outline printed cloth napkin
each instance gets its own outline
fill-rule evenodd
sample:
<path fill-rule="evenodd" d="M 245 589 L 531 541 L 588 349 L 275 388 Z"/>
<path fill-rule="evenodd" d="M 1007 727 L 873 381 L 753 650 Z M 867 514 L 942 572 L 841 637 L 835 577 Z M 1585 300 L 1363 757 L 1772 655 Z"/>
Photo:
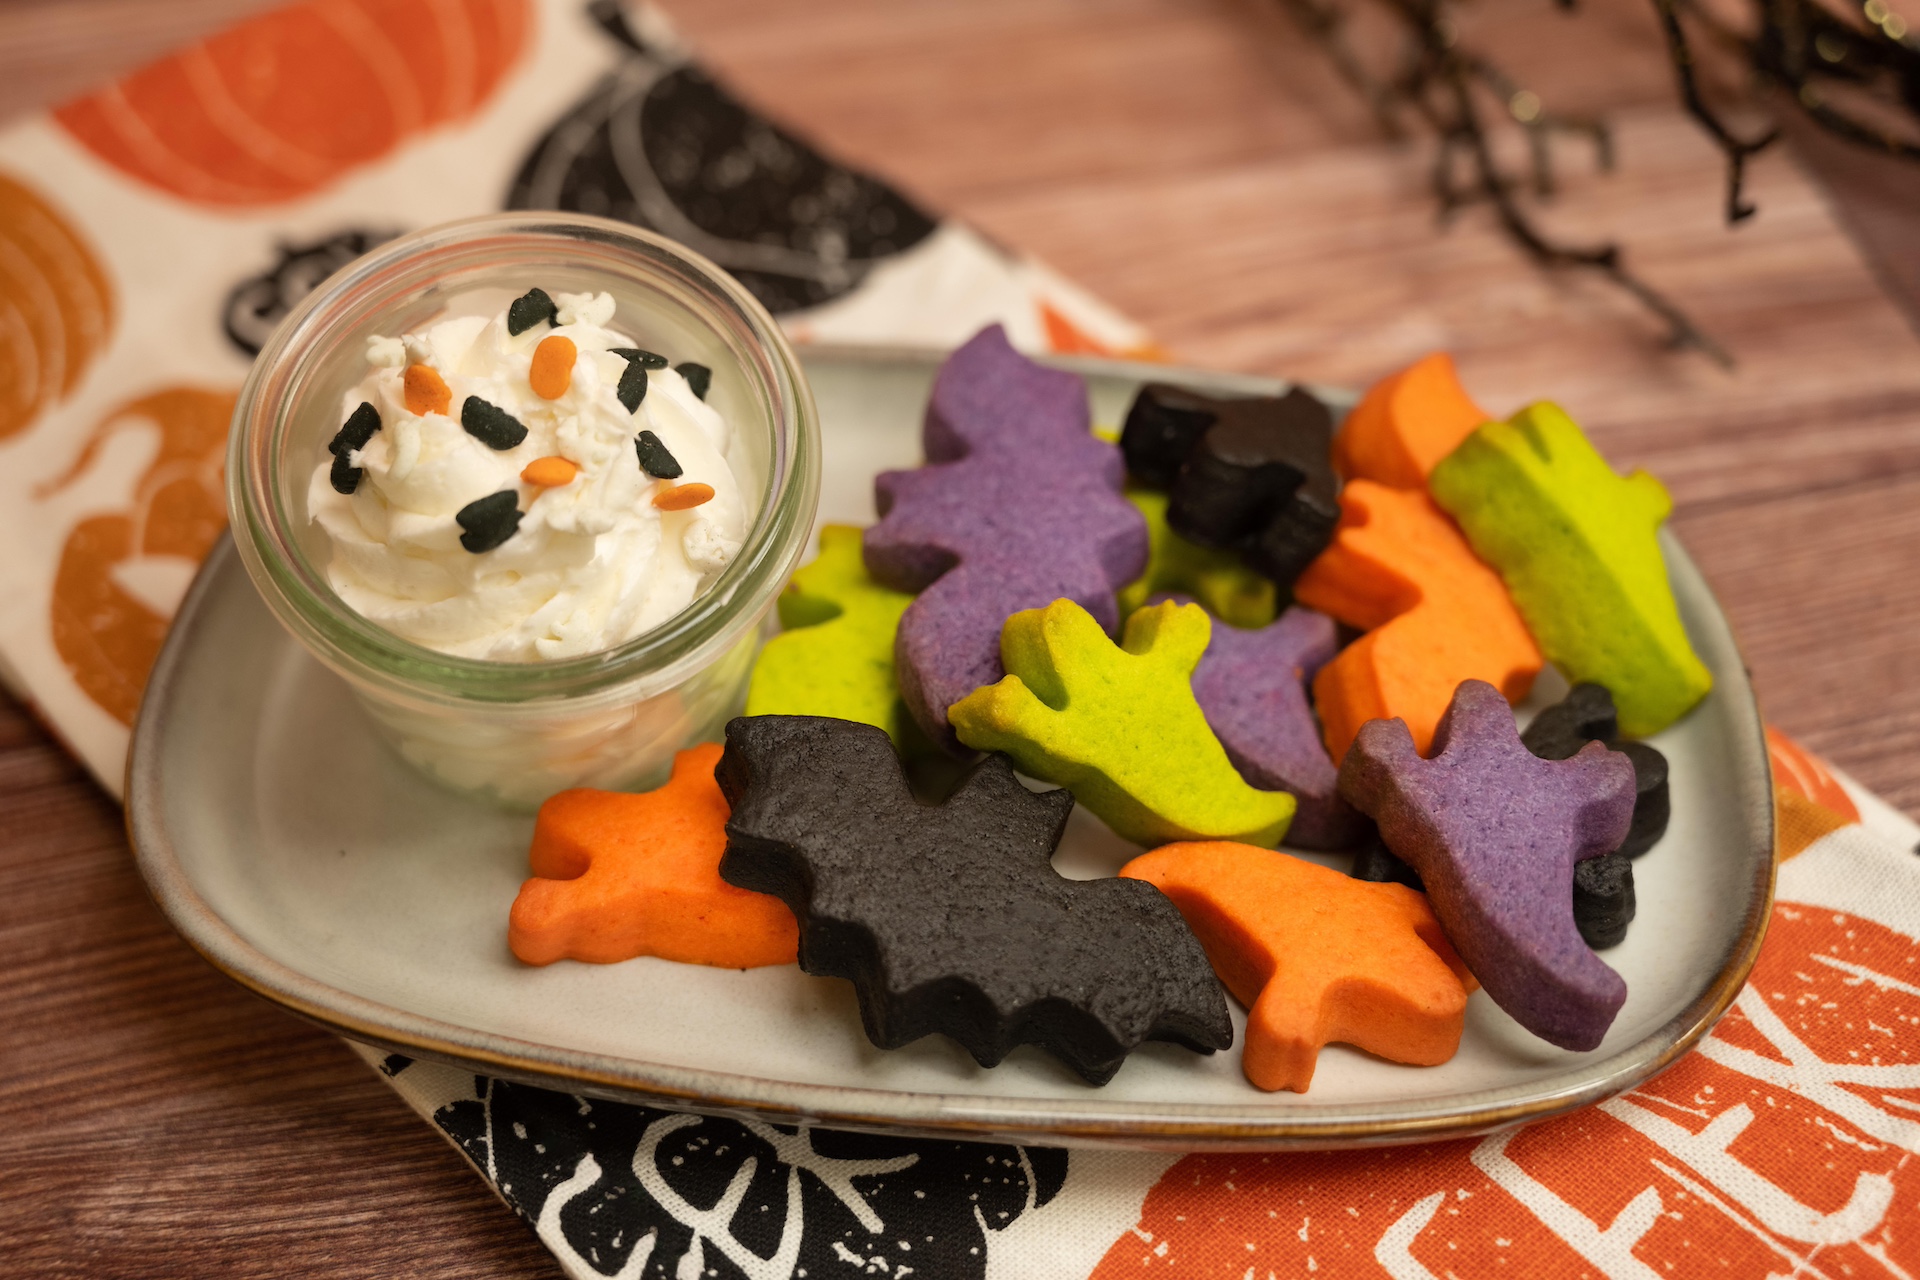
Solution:
<path fill-rule="evenodd" d="M 196 565 L 223 528 L 222 446 L 237 385 L 273 323 L 335 267 L 409 228 L 501 207 L 570 209 L 630 219 L 691 244 L 742 278 L 799 339 L 954 344 L 994 320 L 1028 350 L 1145 352 L 1144 333 L 1061 278 L 826 157 L 738 103 L 695 64 L 659 13 L 606 0 L 310 0 L 259 17 L 0 135 L 0 560 L 0 674 L 115 792 L 144 679 Z M 1920 1264 L 1920 869 L 1914 824 L 1774 734 L 1780 877 L 1771 935 L 1739 1003 L 1697 1052 L 1651 1083 L 1577 1115 L 1482 1140 L 1323 1155 L 1177 1156 L 906 1139 L 770 1125 L 598 1102 L 361 1050 L 401 1095 L 454 1144 L 576 1277 L 1075 1276 L 1518 1275 L 1912 1277 Z"/>

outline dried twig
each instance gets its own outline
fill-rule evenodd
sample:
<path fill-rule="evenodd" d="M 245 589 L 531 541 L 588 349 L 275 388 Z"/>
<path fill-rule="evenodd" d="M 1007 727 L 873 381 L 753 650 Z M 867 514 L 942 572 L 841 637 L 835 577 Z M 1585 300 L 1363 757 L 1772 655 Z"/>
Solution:
<path fill-rule="evenodd" d="M 1282 0 L 1283 5 L 1298 25 L 1322 45 L 1336 71 L 1366 102 L 1383 137 L 1391 141 L 1403 141 L 1406 135 L 1395 107 L 1397 95 L 1394 86 L 1373 76 L 1346 38 L 1347 13 L 1335 4 L 1316 0 Z"/>
<path fill-rule="evenodd" d="M 1725 154 L 1728 168 L 1726 216 L 1729 223 L 1741 221 L 1756 212 L 1756 206 L 1741 199 L 1746 160 L 1779 139 L 1780 131 L 1775 128 L 1752 140 L 1739 139 L 1706 103 L 1700 92 L 1696 76 L 1693 53 L 1680 19 L 1679 0 L 1652 0 L 1661 20 L 1670 58 L 1674 67 L 1682 100 L 1689 114 L 1709 133 Z"/>
<path fill-rule="evenodd" d="M 1598 271 L 1665 322 L 1670 346 L 1696 349 L 1725 366 L 1732 358 L 1669 299 L 1627 269 L 1620 245 L 1570 246 L 1557 243 L 1537 229 L 1517 195 L 1523 183 L 1498 163 L 1475 89 L 1497 98 L 1527 136 L 1531 195 L 1546 200 L 1556 193 L 1553 144 L 1561 134 L 1591 140 L 1599 170 L 1613 168 L 1612 137 L 1603 119 L 1556 114 L 1535 94 L 1486 57 L 1458 46 L 1447 0 L 1378 0 L 1403 23 L 1411 43 L 1398 73 L 1384 78 L 1371 72 L 1347 37 L 1344 0 L 1280 0 L 1306 33 L 1322 45 L 1338 73 L 1365 99 L 1385 137 L 1403 139 L 1402 110 L 1415 114 L 1437 141 L 1432 183 L 1442 222 L 1467 203 L 1489 202 L 1505 232 L 1542 266 Z M 1686 23 L 1698 25 L 1763 84 L 1782 87 L 1805 117 L 1828 132 L 1903 159 L 1920 159 L 1920 47 L 1882 0 L 1862 0 L 1862 26 L 1852 25 L 1813 0 L 1753 0 L 1758 22 L 1752 35 L 1733 28 L 1690 0 L 1654 0 L 1684 107 L 1724 154 L 1727 168 L 1726 218 L 1734 224 L 1757 211 L 1743 195 L 1748 160 L 1778 140 L 1778 127 L 1745 138 L 1731 128 L 1702 92 Z M 1825 89 L 1838 81 L 1916 117 L 1913 137 L 1835 107 Z M 1571 12 L 1576 0 L 1555 0 Z"/>

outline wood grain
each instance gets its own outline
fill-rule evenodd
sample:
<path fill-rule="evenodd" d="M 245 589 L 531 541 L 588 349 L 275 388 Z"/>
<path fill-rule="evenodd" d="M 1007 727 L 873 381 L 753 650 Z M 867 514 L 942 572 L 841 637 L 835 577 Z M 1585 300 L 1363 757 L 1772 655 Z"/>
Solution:
<path fill-rule="evenodd" d="M 0 1011 L 0 1276 L 180 1277 L 399 1276 L 556 1276 L 551 1258 L 455 1152 L 428 1129 L 340 1042 L 244 992 L 196 956 L 160 917 L 134 870 L 117 808 L 13 701 L 0 699 L 0 884 L 0 952 L 6 971 Z"/>
<path fill-rule="evenodd" d="M 1676 524 L 1732 614 L 1769 716 L 1912 812 L 1920 805 L 1920 424 L 1920 346 L 1899 308 L 1920 316 L 1920 205 L 1911 176 L 1812 136 L 1757 163 L 1758 219 L 1726 229 L 1714 156 L 1676 112 L 1648 10 L 1636 0 L 1589 0 L 1572 19 L 1533 0 L 1482 0 L 1467 10 L 1465 35 L 1490 47 L 1564 110 L 1607 110 L 1620 125 L 1621 169 L 1608 177 L 1571 162 L 1553 220 L 1571 234 L 1621 234 L 1635 262 L 1689 306 L 1742 360 L 1734 374 L 1658 350 L 1647 318 L 1593 282 L 1540 276 L 1474 212 L 1439 233 L 1425 197 L 1426 151 L 1388 146 L 1313 51 L 1260 0 L 682 0 L 671 5 L 684 30 L 748 97 L 1055 265 L 1144 321 L 1185 360 L 1353 383 L 1436 345 L 1457 350 L 1473 389 L 1496 410 L 1551 394 L 1585 419 L 1614 459 L 1657 469 L 1681 501 Z M 555 1276 L 545 1252 L 454 1155 L 336 1041 L 279 1013 L 220 978 L 172 935 L 139 886 L 114 809 L 16 705 L 0 703 L 0 1028 L 0 1276 Z M 0 0 L 0 115 L 46 102 L 258 4 L 261 0 Z"/>

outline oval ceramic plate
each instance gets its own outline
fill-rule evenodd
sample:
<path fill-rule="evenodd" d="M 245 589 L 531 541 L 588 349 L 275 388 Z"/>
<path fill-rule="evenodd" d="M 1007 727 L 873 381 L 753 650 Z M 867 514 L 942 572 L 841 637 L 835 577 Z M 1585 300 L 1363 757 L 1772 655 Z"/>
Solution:
<path fill-rule="evenodd" d="M 1606 953 L 1631 992 L 1602 1047 L 1582 1055 L 1556 1050 L 1523 1031 L 1480 993 L 1472 998 L 1460 1053 L 1439 1068 L 1405 1068 L 1338 1045 L 1324 1050 L 1309 1094 L 1257 1092 L 1240 1073 L 1241 1010 L 1233 1049 L 1207 1058 L 1167 1044 L 1143 1046 L 1105 1088 L 1088 1087 L 1039 1050 L 1024 1047 L 990 1071 L 938 1036 L 886 1053 L 866 1042 L 848 984 L 779 967 L 737 972 L 640 959 L 613 966 L 520 966 L 505 946 L 506 914 L 525 872 L 531 819 L 491 811 L 437 790 L 379 744 L 346 688 L 277 627 L 225 543 L 199 576 L 152 675 L 129 760 L 128 818 L 140 865 L 162 909 L 187 939 L 229 976 L 295 1012 L 362 1042 L 572 1091 L 774 1119 L 1030 1141 L 1177 1147 L 1320 1147 L 1465 1135 L 1556 1114 L 1630 1087 L 1673 1061 L 1709 1028 L 1738 991 L 1757 953 L 1772 892 L 1771 792 L 1762 729 L 1739 654 L 1709 590 L 1671 538 L 1665 548 L 1684 620 L 1717 685 L 1700 707 L 1654 741 L 1672 761 L 1672 821 L 1664 840 L 1635 864 L 1640 910 L 1624 944 Z M 874 472 L 919 462 L 919 423 L 938 358 L 920 353 L 820 349 L 806 355 L 827 438 L 821 519 L 868 524 Z M 1274 391 L 1267 380 L 1100 361 L 1058 361 L 1088 376 L 1097 423 L 1116 424 L 1139 381 L 1161 377 L 1228 394 Z M 1055 862 L 1065 875 L 1108 875 L 1137 851 L 1080 812 Z M 1565 688 L 1549 673 L 1524 715 Z"/>

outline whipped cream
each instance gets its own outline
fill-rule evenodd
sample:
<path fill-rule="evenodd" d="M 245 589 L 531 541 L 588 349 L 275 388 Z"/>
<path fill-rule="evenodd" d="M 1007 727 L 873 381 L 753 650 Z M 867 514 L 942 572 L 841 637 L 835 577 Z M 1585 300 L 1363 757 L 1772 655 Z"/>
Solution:
<path fill-rule="evenodd" d="M 460 657 L 523 662 L 572 657 L 622 644 L 678 614 L 712 583 L 740 549 L 750 519 L 729 456 L 730 426 L 673 368 L 649 368 L 645 397 L 631 413 L 617 395 L 630 359 L 611 350 L 639 345 L 606 325 L 614 318 L 611 294 L 556 294 L 554 316 L 511 335 L 507 313 L 450 317 L 420 332 L 367 340 L 368 373 L 342 400 L 340 423 L 347 423 L 364 402 L 376 410 L 380 425 L 360 447 L 342 450 L 343 465 L 360 470 L 350 494 L 337 491 L 334 454 L 324 452 L 309 482 L 309 511 L 331 540 L 328 580 L 347 605 L 378 625 L 425 647 Z M 458 515 L 477 499 L 513 491 L 520 522 L 497 546 L 476 553 L 464 545 Z M 535 349 L 554 334 L 571 341 L 577 352 L 566 391 L 549 401 L 528 380 Z M 472 396 L 511 416 L 527 429 L 523 441 L 500 450 L 462 425 L 463 408 Z M 431 367 L 451 392 L 445 412 L 409 412 L 403 380 L 413 364 Z M 642 470 L 635 441 L 650 430 L 683 472 L 660 480 Z M 564 484 L 542 485 L 521 477 L 531 462 L 557 456 L 579 468 Z M 683 510 L 654 505 L 662 492 L 691 484 L 710 486 L 712 498 Z M 533 474 L 553 475 L 551 462 Z"/>

